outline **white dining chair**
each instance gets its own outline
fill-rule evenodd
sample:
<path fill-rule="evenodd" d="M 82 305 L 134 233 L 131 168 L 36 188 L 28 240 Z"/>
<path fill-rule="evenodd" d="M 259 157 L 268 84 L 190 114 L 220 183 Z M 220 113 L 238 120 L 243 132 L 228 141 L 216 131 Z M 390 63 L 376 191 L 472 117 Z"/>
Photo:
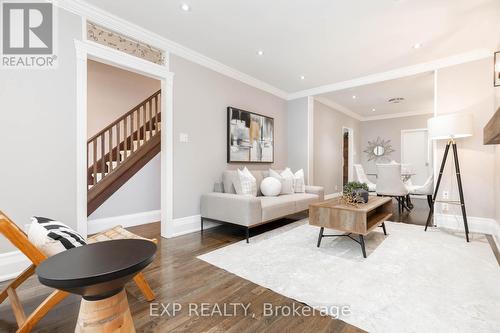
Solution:
<path fill-rule="evenodd" d="M 370 181 L 367 176 L 362 165 L 360 164 L 354 164 L 354 168 L 356 173 L 357 180 L 358 182 L 367 184 L 368 187 L 370 192 L 375 192 L 376 190 L 376 184 Z"/>
<path fill-rule="evenodd" d="M 407 184 L 407 187 L 410 195 L 423 195 L 427 196 L 428 205 L 432 210 L 432 199 L 434 188 L 434 178 L 432 174 L 426 181 L 423 185 L 419 185 Z"/>
<path fill-rule="evenodd" d="M 377 195 L 382 196 L 387 196 L 395 198 L 398 202 L 398 211 L 401 213 L 403 209 L 411 210 L 406 206 L 405 200 L 409 192 L 408 188 L 406 187 L 401 178 L 401 164 L 391 164 L 377 164 Z"/>

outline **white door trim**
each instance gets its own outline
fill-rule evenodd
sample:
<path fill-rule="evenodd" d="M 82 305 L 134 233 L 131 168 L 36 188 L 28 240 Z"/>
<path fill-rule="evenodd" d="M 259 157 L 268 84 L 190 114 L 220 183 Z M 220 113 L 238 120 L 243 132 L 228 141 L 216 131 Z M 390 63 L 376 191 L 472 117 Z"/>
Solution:
<path fill-rule="evenodd" d="M 309 185 L 314 185 L 314 99 L 312 96 L 308 96 L 307 99 L 307 138 L 308 142 L 307 171 L 307 177 L 308 177 L 307 181 Z"/>
<path fill-rule="evenodd" d="M 166 66 L 162 66 L 90 41 L 75 40 L 76 60 L 77 113 L 76 120 L 76 140 L 77 148 L 76 183 L 77 229 L 85 238 L 88 234 L 87 217 L 87 59 L 91 59 L 157 79 L 161 81 L 162 94 L 161 109 L 162 116 L 161 129 L 161 235 L 166 236 L 173 220 L 173 139 L 173 109 L 172 105 L 173 75 Z"/>

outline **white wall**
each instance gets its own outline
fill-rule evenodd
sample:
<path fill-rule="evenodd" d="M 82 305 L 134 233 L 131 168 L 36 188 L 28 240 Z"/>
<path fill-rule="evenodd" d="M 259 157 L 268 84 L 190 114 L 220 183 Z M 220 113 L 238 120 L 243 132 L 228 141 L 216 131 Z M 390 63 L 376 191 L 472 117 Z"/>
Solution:
<path fill-rule="evenodd" d="M 223 169 L 241 167 L 245 164 L 226 164 L 227 130 L 227 106 L 233 106 L 242 109 L 266 115 L 274 118 L 275 134 L 275 164 L 247 164 L 250 169 L 284 168 L 287 163 L 287 101 L 252 87 L 176 56 L 170 55 L 170 69 L 175 74 L 173 87 L 174 127 L 174 218 L 178 218 L 196 215 L 200 213 L 200 195 L 212 191 L 215 182 L 220 182 Z M 179 143 L 179 133 L 186 133 L 189 137 L 189 143 Z"/>
<path fill-rule="evenodd" d="M 132 72 L 91 60 L 88 60 L 87 65 L 88 76 L 87 77 L 87 84 L 88 88 L 87 95 L 87 132 L 89 138 L 98 132 L 118 118 L 136 106 L 161 88 L 160 81 Z"/>
<path fill-rule="evenodd" d="M 326 195 L 341 192 L 343 184 L 343 171 L 342 167 L 343 163 L 343 127 L 352 128 L 354 137 L 354 164 L 359 162 L 360 123 L 361 122 L 315 100 L 314 105 L 314 147 L 313 151 L 314 157 L 314 185 L 324 186 Z"/>
<path fill-rule="evenodd" d="M 112 195 L 94 212 L 89 216 L 88 220 L 93 220 L 112 217 L 153 211 L 160 210 L 161 206 L 161 191 L 160 174 L 161 170 L 160 153 L 159 153 Z"/>
<path fill-rule="evenodd" d="M 428 118 L 432 117 L 432 114 L 425 114 L 416 116 L 396 118 L 361 122 L 360 127 L 361 132 L 360 161 L 364 168 L 366 173 L 376 173 L 376 161 L 368 161 L 368 156 L 364 151 L 368 145 L 368 141 L 376 140 L 379 137 L 385 140 L 390 140 L 390 143 L 395 151 L 387 157 L 390 159 L 399 162 L 401 161 L 401 130 L 427 128 L 427 122 Z M 376 183 L 376 178 L 369 176 L 372 181 Z"/>
<path fill-rule="evenodd" d="M 64 221 L 69 225 L 76 228 L 76 82 L 76 57 L 73 39 L 81 39 L 81 17 L 59 9 L 58 14 L 58 68 L 45 70 L 1 70 L 0 77 L 0 154 L 2 160 L 0 167 L 0 208 L 21 226 L 29 222 L 32 215 L 45 216 Z M 0 252 L 11 251 L 12 247 L 7 245 L 7 241 L 0 235 Z"/>
<path fill-rule="evenodd" d="M 308 98 L 304 97 L 299 99 L 288 101 L 287 109 L 288 127 L 288 135 L 287 139 L 288 145 L 288 166 L 294 171 L 301 169 L 303 169 L 307 179 L 308 171 L 308 123 Z"/>
<path fill-rule="evenodd" d="M 457 112 L 466 112 L 474 114 L 474 136 L 469 138 L 457 140 L 458 150 L 467 211 L 469 216 L 475 217 L 496 218 L 495 199 L 495 176 L 499 169 L 495 170 L 495 146 L 483 146 L 483 128 L 492 116 L 494 112 L 495 95 L 492 80 L 492 59 L 486 59 L 442 69 L 437 71 L 437 88 L 436 103 L 438 115 Z M 453 163 L 448 163 L 443 178 L 443 182 L 440 188 L 440 193 L 445 190 L 450 192 L 450 199 L 458 199 L 458 193 Z M 460 208 L 456 206 L 450 206 L 450 210 L 446 212 L 437 207 L 437 212 L 460 215 Z M 440 162 L 443 152 L 445 142 L 438 142 L 437 157 Z"/>

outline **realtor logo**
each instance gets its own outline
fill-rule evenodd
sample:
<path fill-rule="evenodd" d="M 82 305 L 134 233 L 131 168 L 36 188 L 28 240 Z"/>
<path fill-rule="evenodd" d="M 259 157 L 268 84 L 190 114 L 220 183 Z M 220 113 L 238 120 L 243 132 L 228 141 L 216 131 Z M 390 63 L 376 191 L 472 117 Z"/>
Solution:
<path fill-rule="evenodd" d="M 53 68 L 57 58 L 54 53 L 54 24 L 53 5 L 45 1 L 41 2 L 2 2 L 2 68 Z"/>

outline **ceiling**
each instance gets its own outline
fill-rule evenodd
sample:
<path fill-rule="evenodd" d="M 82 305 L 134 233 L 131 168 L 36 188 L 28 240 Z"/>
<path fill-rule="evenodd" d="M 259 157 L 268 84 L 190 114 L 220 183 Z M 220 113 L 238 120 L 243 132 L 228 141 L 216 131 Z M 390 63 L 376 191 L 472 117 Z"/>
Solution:
<path fill-rule="evenodd" d="M 495 0 L 251 0 L 140 0 L 86 0 L 96 6 L 233 68 L 290 93 L 412 65 L 482 48 L 493 49 L 498 46 L 500 33 L 500 1 Z M 191 10 L 187 12 L 180 9 L 182 2 L 189 4 Z M 416 49 L 412 46 L 420 42 L 423 47 Z M 265 52 L 262 56 L 257 55 L 258 50 Z"/>
<path fill-rule="evenodd" d="M 318 96 L 320 101 L 327 100 L 333 107 L 336 103 L 340 108 L 352 112 L 363 118 L 370 117 L 375 117 L 383 115 L 391 116 L 404 113 L 433 113 L 434 89 L 434 74 L 431 72 L 408 77 L 376 83 L 324 94 Z M 388 100 L 394 98 L 404 98 L 404 101 L 397 103 L 389 103 Z"/>

